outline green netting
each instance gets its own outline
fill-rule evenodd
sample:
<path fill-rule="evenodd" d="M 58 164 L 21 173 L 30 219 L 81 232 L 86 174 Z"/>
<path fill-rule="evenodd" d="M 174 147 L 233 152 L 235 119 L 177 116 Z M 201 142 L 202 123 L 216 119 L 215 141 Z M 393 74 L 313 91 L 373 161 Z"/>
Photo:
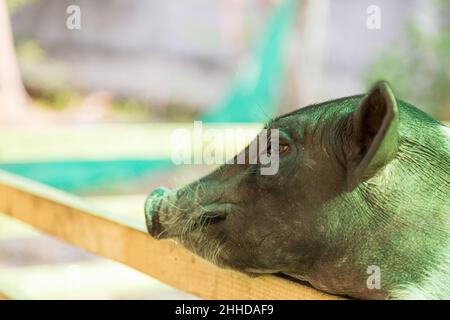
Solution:
<path fill-rule="evenodd" d="M 257 45 L 252 59 L 247 63 L 242 71 L 234 81 L 228 94 L 223 101 L 210 112 L 205 115 L 202 120 L 209 122 L 262 122 L 266 121 L 268 116 L 272 116 L 275 114 L 279 99 L 282 83 L 281 79 L 283 75 L 283 50 L 286 42 L 284 41 L 288 33 L 293 22 L 298 2 L 297 0 L 284 0 L 276 7 L 272 17 L 268 24 L 266 29 L 263 34 L 262 41 Z"/>

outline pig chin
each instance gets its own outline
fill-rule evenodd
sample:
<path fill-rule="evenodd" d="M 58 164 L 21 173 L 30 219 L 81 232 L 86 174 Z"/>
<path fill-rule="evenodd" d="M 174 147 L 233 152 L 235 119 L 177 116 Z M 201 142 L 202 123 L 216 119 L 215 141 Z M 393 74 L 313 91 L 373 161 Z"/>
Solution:
<path fill-rule="evenodd" d="M 279 270 L 268 269 L 262 266 L 257 265 L 254 260 L 248 258 L 249 255 L 240 248 L 235 245 L 231 241 L 227 241 L 222 237 L 216 235 L 207 230 L 203 233 L 194 232 L 183 238 L 179 238 L 180 243 L 186 248 L 192 252 L 213 264 L 220 267 L 234 270 L 244 272 L 248 274 L 260 274 L 277 273 Z"/>

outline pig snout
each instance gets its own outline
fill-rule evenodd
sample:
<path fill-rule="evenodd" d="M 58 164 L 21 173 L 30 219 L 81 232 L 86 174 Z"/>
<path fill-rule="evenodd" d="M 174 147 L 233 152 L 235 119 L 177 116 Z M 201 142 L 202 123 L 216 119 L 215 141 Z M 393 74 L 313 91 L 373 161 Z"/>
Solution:
<path fill-rule="evenodd" d="M 153 237 L 157 239 L 161 238 L 164 232 L 163 231 L 161 223 L 159 221 L 159 211 L 161 207 L 164 197 L 171 190 L 165 189 L 167 188 L 160 187 L 151 192 L 147 198 L 145 202 L 145 213 L 146 223 L 147 229 L 149 233 Z"/>
<path fill-rule="evenodd" d="M 228 214 L 238 212 L 237 206 L 231 203 L 220 201 L 214 191 L 211 195 L 204 194 L 199 186 L 189 187 L 173 190 L 169 190 L 165 188 L 158 188 L 151 192 L 145 202 L 145 216 L 148 233 L 155 239 L 164 239 L 171 238 L 175 239 L 188 237 L 190 233 L 195 232 L 200 233 L 213 224 L 217 225 L 225 220 Z"/>

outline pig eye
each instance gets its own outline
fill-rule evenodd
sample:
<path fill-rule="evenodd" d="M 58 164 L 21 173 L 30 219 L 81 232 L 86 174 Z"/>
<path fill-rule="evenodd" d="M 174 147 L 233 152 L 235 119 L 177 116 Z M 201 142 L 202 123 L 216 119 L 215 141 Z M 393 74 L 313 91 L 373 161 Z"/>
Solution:
<path fill-rule="evenodd" d="M 281 155 L 289 152 L 290 149 L 290 145 L 288 144 L 281 144 L 279 147 L 280 151 L 279 149 L 279 154 Z"/>
<path fill-rule="evenodd" d="M 278 152 L 279 156 L 281 156 L 289 152 L 290 150 L 290 145 L 286 143 L 280 143 L 278 147 L 278 150 L 274 149 L 276 150 L 273 151 Z M 269 143 L 266 151 L 268 156 L 271 156 L 272 152 L 272 145 Z"/>

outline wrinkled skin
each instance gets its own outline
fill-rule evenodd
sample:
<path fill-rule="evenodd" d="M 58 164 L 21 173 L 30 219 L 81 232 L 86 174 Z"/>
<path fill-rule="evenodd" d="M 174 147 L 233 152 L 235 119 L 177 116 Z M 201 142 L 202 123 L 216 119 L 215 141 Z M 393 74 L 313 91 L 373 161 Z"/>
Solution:
<path fill-rule="evenodd" d="M 443 126 L 412 106 L 395 99 L 388 85 L 380 81 L 367 96 L 354 96 L 304 108 L 270 121 L 265 127 L 280 129 L 280 160 L 278 173 L 271 176 L 260 175 L 260 165 L 226 164 L 201 179 L 174 191 L 157 190 L 149 198 L 146 204 L 147 227 L 154 238 L 173 238 L 198 255 L 221 266 L 249 273 L 286 273 L 311 283 L 314 287 L 328 292 L 360 298 L 409 298 L 416 287 L 425 286 L 427 281 L 440 281 L 442 287 L 450 288 L 450 274 L 445 270 L 433 280 L 427 278 L 439 264 L 449 262 L 450 222 L 450 153 L 448 139 L 443 133 Z M 369 289 L 367 268 L 373 264 L 381 268 L 381 289 Z M 424 298 L 444 298 L 436 293 L 425 290 Z"/>

